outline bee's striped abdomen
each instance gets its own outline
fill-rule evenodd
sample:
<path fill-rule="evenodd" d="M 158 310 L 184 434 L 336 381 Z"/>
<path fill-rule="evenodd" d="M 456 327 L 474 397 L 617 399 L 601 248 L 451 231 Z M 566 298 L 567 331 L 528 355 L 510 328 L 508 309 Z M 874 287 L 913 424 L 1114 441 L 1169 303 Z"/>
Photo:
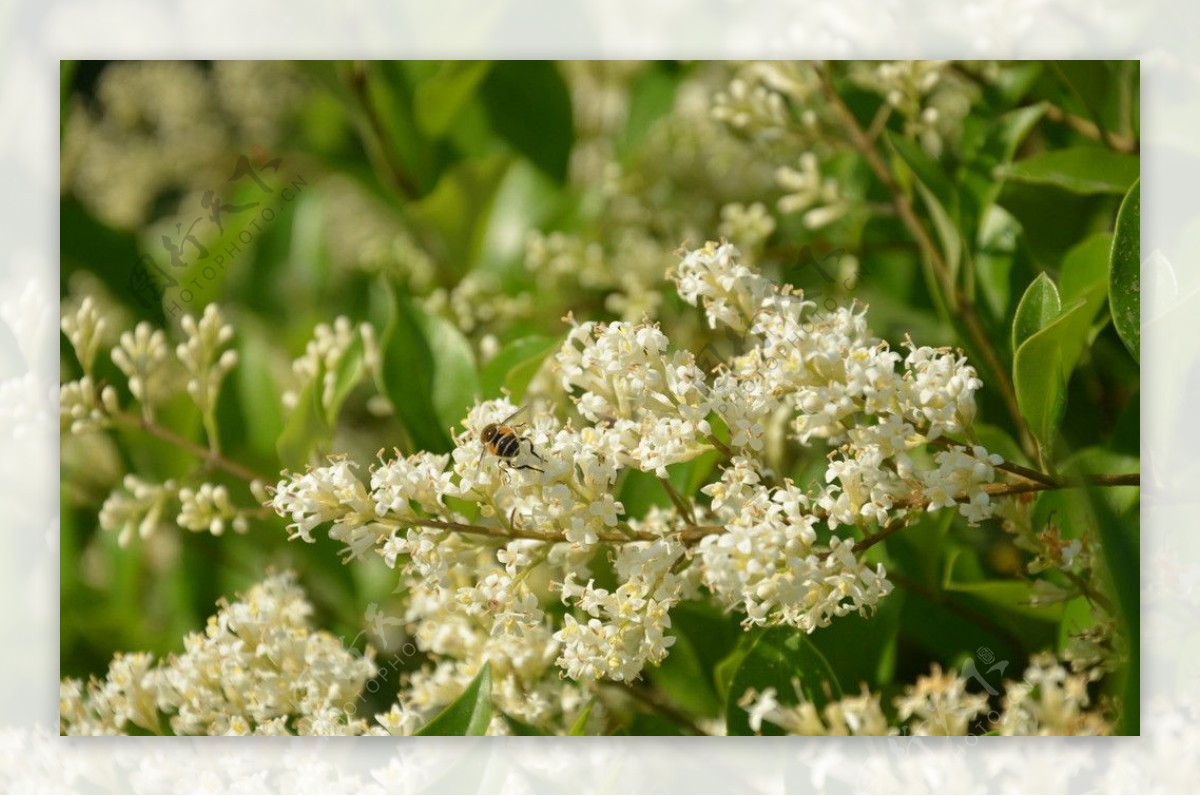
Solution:
<path fill-rule="evenodd" d="M 519 453 L 521 438 L 511 434 L 507 434 L 502 436 L 496 441 L 495 446 L 496 454 L 501 457 L 506 458 L 513 458 Z"/>

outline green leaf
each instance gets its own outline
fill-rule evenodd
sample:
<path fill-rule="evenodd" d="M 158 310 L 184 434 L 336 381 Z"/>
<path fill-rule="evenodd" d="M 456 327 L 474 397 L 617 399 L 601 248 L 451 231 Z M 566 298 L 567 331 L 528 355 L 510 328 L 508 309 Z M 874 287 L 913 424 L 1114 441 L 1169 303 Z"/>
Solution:
<path fill-rule="evenodd" d="M 491 719 L 493 710 L 491 695 L 491 676 L 490 663 L 486 661 L 479 672 L 459 697 L 414 734 L 421 736 L 476 736 L 485 735 Z"/>
<path fill-rule="evenodd" d="M 1068 251 L 1064 257 L 1059 276 L 1059 285 L 1062 302 L 1068 303 L 1090 291 L 1097 285 L 1104 285 L 1107 291 L 1110 254 L 1113 236 L 1106 231 L 1091 235 Z"/>
<path fill-rule="evenodd" d="M 543 228 L 559 208 L 564 196 L 564 190 L 533 165 L 523 160 L 514 160 L 505 172 L 496 189 L 486 219 L 481 222 L 479 253 L 474 267 L 505 275 L 517 272 L 522 278 L 527 275 L 524 263 L 526 239 L 530 230 Z"/>
<path fill-rule="evenodd" d="M 1124 194 L 1140 175 L 1140 158 L 1097 147 L 1081 146 L 1043 152 L 1000 168 L 1000 175 L 1010 180 L 1036 184 L 1051 185 L 1076 194 Z"/>
<path fill-rule="evenodd" d="M 535 335 L 516 340 L 507 344 L 483 367 L 480 377 L 481 396 L 487 398 L 498 396 L 502 387 L 508 387 L 514 402 L 520 402 L 530 381 L 547 357 L 559 348 L 562 338 Z"/>
<path fill-rule="evenodd" d="M 388 397 L 416 448 L 436 452 L 447 452 L 454 446 L 448 432 L 450 425 L 442 426 L 432 399 L 435 362 L 422 327 L 421 312 L 408 299 L 398 296 L 388 283 L 384 282 L 384 289 L 390 298 L 391 316 L 381 337 L 380 346 L 379 389 Z"/>
<path fill-rule="evenodd" d="M 245 421 L 244 434 L 249 445 L 258 453 L 268 455 L 279 452 L 276 444 L 285 427 L 277 389 L 269 365 L 273 358 L 265 326 L 257 322 L 254 315 L 239 319 L 239 332 L 237 339 L 239 366 L 233 370 L 234 384 Z"/>
<path fill-rule="evenodd" d="M 880 602 L 876 611 L 867 617 L 852 613 L 835 620 L 829 626 L 815 630 L 810 637 L 811 641 L 832 662 L 836 662 L 838 678 L 847 690 L 854 691 L 864 682 L 874 690 L 891 682 L 897 658 L 900 621 L 906 594 L 900 589 Z"/>
<path fill-rule="evenodd" d="M 624 129 L 617 143 L 618 152 L 623 156 L 635 151 L 658 119 L 669 113 L 673 105 L 678 84 L 677 78 L 663 69 L 661 64 L 651 63 L 632 85 L 629 97 L 629 108 Z"/>
<path fill-rule="evenodd" d="M 1013 377 L 1019 407 L 1039 445 L 1045 464 L 1049 465 L 1053 458 L 1053 446 L 1065 408 L 1067 385 L 1090 337 L 1092 319 L 1104 299 L 1104 291 L 1098 286 L 1063 308 L 1058 318 L 1020 344 L 1014 356 Z"/>
<path fill-rule="evenodd" d="M 515 718 L 505 713 L 500 713 L 501 717 L 505 720 L 514 735 L 519 736 L 547 736 L 547 733 L 528 723 Z"/>
<path fill-rule="evenodd" d="M 927 187 L 941 204 L 948 204 L 955 193 L 944 168 L 936 161 L 931 158 L 919 144 L 908 138 L 889 131 L 885 134 L 890 145 L 914 174 L 920 183 Z"/>
<path fill-rule="evenodd" d="M 1027 267 L 1025 251 L 1022 242 L 1023 230 L 1015 218 L 999 205 L 989 204 L 979 225 L 973 263 L 976 291 L 994 318 L 1009 318 L 1013 288 L 1014 272 L 1019 273 Z"/>
<path fill-rule="evenodd" d="M 462 162 L 443 174 L 432 191 L 418 202 L 406 205 L 408 213 L 417 228 L 423 227 L 435 234 L 425 236 L 422 241 L 435 257 L 447 266 L 447 270 L 456 275 L 464 274 L 474 266 L 478 258 L 487 219 L 497 190 L 511 159 L 506 156 L 496 155 Z"/>
<path fill-rule="evenodd" d="M 1136 361 L 1140 361 L 1140 183 L 1136 180 L 1122 202 L 1117 218 L 1110 260 L 1109 297 L 1115 327 L 1122 341 Z"/>
<path fill-rule="evenodd" d="M 579 715 L 573 723 L 568 734 L 570 736 L 584 736 L 586 733 L 586 726 L 591 714 L 594 705 L 597 697 L 593 696 L 587 703 Z"/>
<path fill-rule="evenodd" d="M 556 65 L 547 61 L 502 61 L 494 65 L 479 91 L 496 133 L 559 184 L 565 181 L 568 162 L 574 139 L 573 120 L 569 90 Z"/>
<path fill-rule="evenodd" d="M 1058 624 L 1061 620 L 1061 605 L 1039 607 L 1029 604 L 1034 592 L 1030 582 L 1017 580 L 987 579 L 978 579 L 971 577 L 977 573 L 957 574 L 962 568 L 958 563 L 967 559 L 962 550 L 953 550 L 948 557 L 942 590 L 973 595 L 987 605 L 990 612 L 1005 611 L 1035 620 L 1042 620 Z"/>
<path fill-rule="evenodd" d="M 432 76 L 418 84 L 415 89 L 413 103 L 416 120 L 424 132 L 432 138 L 439 138 L 448 131 L 492 66 L 489 61 L 445 61 Z"/>
<path fill-rule="evenodd" d="M 364 371 L 364 344 L 361 335 L 356 332 L 353 341 L 339 362 L 335 376 L 334 389 L 329 404 L 324 407 L 326 421 L 329 428 L 335 428 L 337 417 L 346 398 L 361 379 Z M 320 392 L 323 393 L 323 385 Z"/>
<path fill-rule="evenodd" d="M 309 456 L 313 449 L 330 438 L 331 430 L 326 421 L 326 416 L 321 406 L 319 391 L 324 372 L 323 366 L 319 366 L 317 376 L 300 391 L 296 405 L 284 423 L 284 428 L 276 443 L 276 447 L 281 465 L 288 470 L 301 471 L 309 462 Z"/>
<path fill-rule="evenodd" d="M 677 627 L 673 627 L 675 642 L 670 649 L 670 654 L 656 667 L 648 668 L 645 672 L 650 680 L 670 701 L 691 715 L 714 716 L 720 714 L 721 704 L 711 680 L 689 635 Z"/>
<path fill-rule="evenodd" d="M 769 688 L 775 688 L 777 699 L 783 704 L 797 704 L 797 686 L 804 699 L 821 708 L 831 699 L 841 699 L 842 691 L 832 667 L 803 631 L 789 627 L 775 627 L 763 633 L 749 650 L 732 679 L 726 701 L 727 731 L 729 735 L 752 735 L 747 710 L 738 704 L 748 690 L 755 689 L 760 693 Z M 781 735 L 783 730 L 765 721 L 760 732 L 764 735 Z"/>
<path fill-rule="evenodd" d="M 954 215 L 955 211 L 956 194 L 943 167 L 929 157 L 919 145 L 910 139 L 888 132 L 887 137 L 892 147 L 916 178 L 916 192 L 920 195 L 940 240 L 942 252 L 952 280 L 956 278 L 962 257 L 963 244 Z"/>
<path fill-rule="evenodd" d="M 1106 570 L 1116 600 L 1118 617 L 1128 648 L 1128 663 L 1123 677 L 1122 698 L 1123 703 L 1117 730 L 1120 735 L 1139 735 L 1140 687 L 1140 588 L 1140 567 L 1139 534 L 1136 513 L 1123 521 L 1100 496 L 1097 487 L 1087 487 L 1087 493 L 1097 520 L 1097 528 Z"/>
<path fill-rule="evenodd" d="M 1045 327 L 1057 317 L 1061 310 L 1061 302 L 1058 289 L 1051 278 L 1044 272 L 1038 274 L 1026 290 L 1017 308 L 1011 331 L 1011 349 L 1015 352 L 1024 341 Z"/>
<path fill-rule="evenodd" d="M 430 351 L 434 353 L 431 392 L 432 404 L 442 429 L 450 429 L 458 425 L 479 395 L 480 385 L 473 351 L 469 342 L 454 324 L 440 316 L 418 311 L 416 317 Z"/>

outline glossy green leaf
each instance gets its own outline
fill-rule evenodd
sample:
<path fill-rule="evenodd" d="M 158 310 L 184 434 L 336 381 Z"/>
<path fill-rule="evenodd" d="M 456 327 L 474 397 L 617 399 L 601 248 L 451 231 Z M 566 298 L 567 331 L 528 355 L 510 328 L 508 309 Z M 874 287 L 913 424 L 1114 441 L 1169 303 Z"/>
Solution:
<path fill-rule="evenodd" d="M 926 154 L 918 144 L 910 139 L 888 132 L 887 137 L 893 149 L 916 178 L 916 190 L 929 214 L 941 245 L 941 249 L 952 280 L 956 278 L 962 257 L 963 243 L 955 217 L 956 195 L 945 169 Z"/>
<path fill-rule="evenodd" d="M 319 392 L 324 370 L 320 367 L 316 378 L 301 390 L 294 408 L 285 421 L 283 430 L 275 444 L 281 465 L 288 470 L 302 471 L 309 462 L 309 455 L 315 447 L 329 440 L 331 433 L 320 399 Z"/>
<path fill-rule="evenodd" d="M 597 698 L 594 696 L 588 700 L 585 706 L 571 726 L 568 736 L 584 736 L 586 733 L 586 726 L 591 714 Z"/>
<path fill-rule="evenodd" d="M 1090 291 L 1097 285 L 1104 285 L 1107 291 L 1110 252 L 1112 245 L 1112 234 L 1100 231 L 1086 238 L 1066 253 L 1061 266 L 1059 277 L 1059 289 L 1063 303 L 1068 303 Z"/>
<path fill-rule="evenodd" d="M 1013 379 L 1019 407 L 1039 445 L 1043 458 L 1052 461 L 1054 443 L 1065 408 L 1068 381 L 1089 340 L 1092 320 L 1104 299 L 1104 291 L 1099 286 L 1067 305 L 1055 320 L 1020 344 L 1014 356 Z"/>
<path fill-rule="evenodd" d="M 991 204 L 985 212 L 977 233 L 977 241 L 972 263 L 975 276 L 975 288 L 981 304 L 986 306 L 995 318 L 1009 318 L 1014 288 L 1014 274 L 1018 274 L 1027 267 L 1026 256 L 1023 247 L 1023 230 L 1014 217 L 999 205 Z"/>
<path fill-rule="evenodd" d="M 451 61 L 442 62 L 437 72 L 427 79 L 418 83 L 414 91 L 414 114 L 419 125 L 429 137 L 438 138 L 445 134 L 488 73 L 491 66 L 489 61 Z"/>
<path fill-rule="evenodd" d="M 565 182 L 568 161 L 574 140 L 573 119 L 569 90 L 555 63 L 544 61 L 503 61 L 495 64 L 480 88 L 480 94 L 495 131 L 516 150 L 558 183 Z"/>
<path fill-rule="evenodd" d="M 547 736 L 549 734 L 530 724 L 514 717 L 506 713 L 500 713 L 502 717 L 508 725 L 514 736 Z"/>
<path fill-rule="evenodd" d="M 668 656 L 656 667 L 648 668 L 646 672 L 651 683 L 672 703 L 691 715 L 702 716 L 715 716 L 720 713 L 721 705 L 714 686 L 690 635 L 677 627 L 673 627 L 675 642 L 670 648 Z"/>
<path fill-rule="evenodd" d="M 828 626 L 815 630 L 810 637 L 811 641 L 836 668 L 839 681 L 848 692 L 856 693 L 863 682 L 874 690 L 891 682 L 897 660 L 900 621 L 906 596 L 904 590 L 898 589 L 886 599 L 881 601 L 876 610 L 866 617 L 853 613 L 837 619 Z"/>
<path fill-rule="evenodd" d="M 970 240 L 978 238 L 980 246 L 986 245 L 986 236 L 990 213 L 996 209 L 995 202 L 1003 186 L 1003 181 L 996 178 L 997 168 L 1011 162 L 1019 146 L 1042 117 L 1045 109 L 1042 104 L 1017 109 L 1003 115 L 988 129 L 980 146 L 971 155 L 958 176 L 960 203 L 960 228 L 965 239 Z M 984 264 L 976 263 L 981 283 L 985 281 Z M 1008 215 L 1008 223 L 1019 228 L 1014 219 Z M 996 316 L 1004 318 L 1005 312 L 1001 311 Z"/>
<path fill-rule="evenodd" d="M 1122 696 L 1123 703 L 1117 731 L 1121 735 L 1139 735 L 1140 687 L 1140 537 L 1136 513 L 1121 519 L 1099 495 L 1096 487 L 1088 487 L 1087 491 L 1096 519 L 1106 573 L 1116 599 L 1118 617 L 1124 638 L 1129 646 L 1123 679 Z"/>
<path fill-rule="evenodd" d="M 334 387 L 329 403 L 323 407 L 327 424 L 330 428 L 335 427 L 339 412 L 346 398 L 362 378 L 365 370 L 364 357 L 364 345 L 361 335 L 355 333 L 353 342 L 347 349 L 339 362 L 335 376 Z"/>
<path fill-rule="evenodd" d="M 1001 168 L 1000 175 L 1010 180 L 1054 186 L 1076 194 L 1124 194 L 1140 175 L 1140 158 L 1097 147 L 1079 147 L 1045 151 Z"/>
<path fill-rule="evenodd" d="M 427 234 L 422 241 L 435 257 L 445 263 L 452 274 L 464 274 L 477 262 L 482 239 L 495 194 L 509 164 L 509 158 L 499 155 L 465 161 L 451 168 L 439 179 L 435 188 L 419 201 L 407 206 L 407 211 L 414 223 L 426 228 Z"/>
<path fill-rule="evenodd" d="M 441 428 L 450 429 L 458 425 L 480 394 L 480 384 L 473 350 L 469 342 L 455 325 L 441 316 L 418 311 L 416 317 L 433 357 L 433 369 L 431 381 L 431 400 Z"/>
<path fill-rule="evenodd" d="M 1051 278 L 1044 272 L 1038 274 L 1026 290 L 1017 307 L 1011 331 L 1011 350 L 1016 351 L 1022 343 L 1034 334 L 1044 328 L 1058 316 L 1062 308 L 1058 289 Z"/>
<path fill-rule="evenodd" d="M 263 454 L 277 453 L 276 443 L 284 427 L 283 413 L 278 397 L 278 389 L 271 374 L 270 365 L 272 355 L 263 326 L 252 319 L 239 320 L 239 333 L 237 337 L 239 364 L 233 371 L 232 378 L 246 423 L 244 431 L 247 443 L 257 452 Z"/>
<path fill-rule="evenodd" d="M 960 549 L 948 555 L 943 587 L 946 592 L 958 592 L 973 595 L 985 603 L 992 612 L 1006 611 L 1022 615 L 1031 619 L 1057 623 L 1061 620 L 1062 606 L 1058 605 L 1040 607 L 1030 604 L 1035 592 L 1030 581 L 978 578 L 979 573 L 969 572 L 960 577 L 958 564 L 965 559 Z"/>
<path fill-rule="evenodd" d="M 1140 361 L 1140 296 L 1141 290 L 1140 265 L 1140 181 L 1134 183 L 1122 203 L 1117 218 L 1110 261 L 1109 297 L 1115 327 L 1121 339 L 1135 360 Z"/>
<path fill-rule="evenodd" d="M 911 170 L 921 184 L 925 185 L 933 194 L 937 201 L 943 205 L 949 202 L 954 193 L 950 180 L 943 166 L 929 156 L 919 144 L 907 137 L 890 132 L 886 134 L 888 142 L 907 167 Z"/>
<path fill-rule="evenodd" d="M 391 299 L 390 318 L 380 339 L 380 365 L 378 374 L 380 391 L 388 397 L 415 446 L 420 449 L 436 452 L 445 452 L 453 447 L 449 434 L 450 425 L 442 426 L 432 398 L 435 363 L 421 321 L 422 312 L 407 299 L 396 295 L 390 286 L 384 283 L 384 287 Z"/>
<path fill-rule="evenodd" d="M 417 736 L 477 736 L 486 734 L 493 712 L 491 693 L 492 689 L 490 663 L 485 662 L 481 669 L 458 698 L 416 732 Z"/>
<path fill-rule="evenodd" d="M 529 383 L 548 357 L 560 347 L 562 338 L 534 335 L 511 342 L 502 348 L 484 367 L 480 376 L 480 387 L 482 398 L 498 397 L 503 387 L 508 389 L 514 402 L 520 403 Z"/>
<path fill-rule="evenodd" d="M 799 696 L 821 708 L 831 699 L 841 699 L 842 690 L 832 667 L 803 631 L 789 627 L 775 627 L 764 632 L 749 650 L 732 678 L 726 701 L 727 731 L 729 735 L 753 735 L 747 710 L 738 704 L 748 690 L 753 689 L 761 693 L 768 688 L 774 688 L 781 704 L 796 704 Z M 761 735 L 781 735 L 781 729 L 769 722 L 762 722 Z"/>

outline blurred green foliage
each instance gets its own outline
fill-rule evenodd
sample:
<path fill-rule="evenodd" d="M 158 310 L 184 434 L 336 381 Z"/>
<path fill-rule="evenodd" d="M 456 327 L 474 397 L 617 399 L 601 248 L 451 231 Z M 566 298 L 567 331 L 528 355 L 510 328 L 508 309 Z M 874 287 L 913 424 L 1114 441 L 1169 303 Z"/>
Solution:
<path fill-rule="evenodd" d="M 634 64 L 605 87 L 621 94 L 619 123 L 596 132 L 601 93 L 583 91 L 589 69 L 546 62 L 328 62 L 287 65 L 288 103 L 267 139 L 219 100 L 199 119 L 227 130 L 190 171 L 179 168 L 187 153 L 153 149 L 159 171 L 132 224 L 112 214 L 127 174 L 104 166 L 84 144 L 103 132 L 103 113 L 117 113 L 102 87 L 113 64 L 90 62 L 63 66 L 64 183 L 60 219 L 62 294 L 98 282 L 127 317 L 177 324 L 168 307 L 178 293 L 148 307 L 130 287 L 131 272 L 145 256 L 166 267 L 162 231 L 204 215 L 199 192 L 220 186 L 240 156 L 260 148 L 283 162 L 271 181 L 294 190 L 268 199 L 244 183 L 225 198 L 235 206 L 261 200 L 275 212 L 210 280 L 196 263 L 179 281 L 200 280 L 187 312 L 218 300 L 234 324 L 240 364 L 221 396 L 217 414 L 222 455 L 269 477 L 334 452 L 368 460 L 379 449 L 450 451 L 457 424 L 473 401 L 509 390 L 518 401 L 564 331 L 563 314 L 601 321 L 624 313 L 612 297 L 660 290 L 666 280 L 621 282 L 629 268 L 617 238 L 632 229 L 669 264 L 671 250 L 690 236 L 718 237 L 722 207 L 732 202 L 775 202 L 779 190 L 755 194 L 703 151 L 688 154 L 684 88 L 716 84 L 735 67 L 697 63 Z M 955 67 L 971 99 L 956 139 L 932 155 L 891 116 L 875 143 L 941 251 L 1007 372 L 980 371 L 987 387 L 1008 378 L 1037 447 L 1029 450 L 997 389 L 984 389 L 980 409 L 988 448 L 1026 466 L 1067 473 L 1089 461 L 1103 473 L 1138 469 L 1138 68 L 1127 62 L 1002 63 L 985 78 L 973 63 Z M 898 587 L 873 618 L 847 617 L 807 638 L 787 629 L 742 633 L 737 620 L 699 602 L 675 609 L 673 652 L 641 685 L 693 718 L 718 717 L 750 687 L 790 692 L 793 678 L 817 701 L 866 685 L 889 694 L 938 662 L 950 668 L 986 649 L 1018 676 L 1031 652 L 1065 644 L 1066 631 L 1093 621 L 1085 599 L 1033 608 L 1034 584 L 1024 573 L 1030 556 L 993 522 L 976 528 L 943 511 L 873 549 Z M 391 572 L 376 561 L 342 565 L 333 542 L 288 543 L 280 520 L 260 515 L 245 535 L 210 536 L 171 528 L 125 549 L 96 523 L 98 507 L 124 473 L 196 481 L 196 456 L 137 430 L 122 430 L 113 441 L 64 442 L 61 526 L 61 675 L 102 673 L 115 650 L 173 652 L 186 632 L 199 629 L 219 598 L 245 589 L 271 568 L 295 568 L 319 611 L 313 621 L 363 648 L 362 614 L 372 604 L 397 613 L 401 597 Z M 815 230 L 784 214 L 756 259 L 759 270 L 804 288 L 815 301 L 867 302 L 873 329 L 887 340 L 963 346 L 982 363 L 882 186 L 857 152 L 832 152 L 825 167 L 870 209 Z M 1099 534 L 1127 638 L 1137 639 L 1137 500 L 1077 499 L 1047 491 L 1033 513 L 1068 538 Z M 380 384 L 364 383 L 364 351 L 345 359 L 329 401 L 316 378 L 287 411 L 278 401 L 315 326 L 343 315 L 379 330 Z M 525 267 L 527 232 L 568 234 L 600 248 L 608 278 L 593 283 L 552 280 Z M 680 347 L 721 349 L 729 343 L 705 329 L 697 313 L 668 294 L 653 311 Z M 428 732 L 479 732 L 490 714 L 487 667 L 461 700 L 432 722 Z M 775 467 L 803 483 L 820 476 L 824 455 L 787 443 L 772 455 Z M 631 514 L 670 504 L 656 480 L 631 472 L 619 496 Z M 488 276 L 458 298 L 474 308 L 531 297 L 525 310 L 462 323 L 451 303 L 457 286 Z M 871 126 L 880 99 L 835 71 L 834 84 L 861 126 Z M 626 181 L 619 190 L 596 183 L 583 162 L 600 140 Z M 161 146 L 165 121 L 147 111 L 115 146 Z M 159 419 L 184 437 L 199 438 L 200 414 L 181 396 Z M 672 468 L 672 482 L 687 495 L 715 476 L 713 457 Z M 678 732 L 680 723 L 646 709 L 614 732 Z M 233 216 L 201 241 L 213 252 L 229 251 L 247 227 Z M 203 480 L 226 484 L 247 503 L 245 484 L 209 469 Z M 632 219 L 610 202 L 612 189 L 636 196 Z M 840 262 L 840 252 L 858 260 L 850 278 L 820 266 Z M 64 338 L 62 379 L 78 378 L 78 367 Z M 369 411 L 376 391 L 392 403 L 394 415 Z M 120 373 L 102 356 L 99 376 L 121 385 Z M 730 732 L 746 732 L 744 712 L 728 711 Z M 276 86 L 265 80 L 243 92 L 268 97 Z M 756 152 L 733 132 L 720 145 Z M 199 81 L 212 80 L 213 64 L 194 65 Z M 394 694 L 397 671 L 382 674 Z"/>

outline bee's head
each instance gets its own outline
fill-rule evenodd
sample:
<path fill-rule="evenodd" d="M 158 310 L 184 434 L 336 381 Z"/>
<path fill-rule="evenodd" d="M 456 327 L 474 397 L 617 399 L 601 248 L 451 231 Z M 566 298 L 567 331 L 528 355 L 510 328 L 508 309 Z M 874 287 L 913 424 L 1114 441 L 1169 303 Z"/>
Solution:
<path fill-rule="evenodd" d="M 484 427 L 480 435 L 480 439 L 483 444 L 489 444 L 496 437 L 498 430 L 498 424 L 493 423 Z"/>

